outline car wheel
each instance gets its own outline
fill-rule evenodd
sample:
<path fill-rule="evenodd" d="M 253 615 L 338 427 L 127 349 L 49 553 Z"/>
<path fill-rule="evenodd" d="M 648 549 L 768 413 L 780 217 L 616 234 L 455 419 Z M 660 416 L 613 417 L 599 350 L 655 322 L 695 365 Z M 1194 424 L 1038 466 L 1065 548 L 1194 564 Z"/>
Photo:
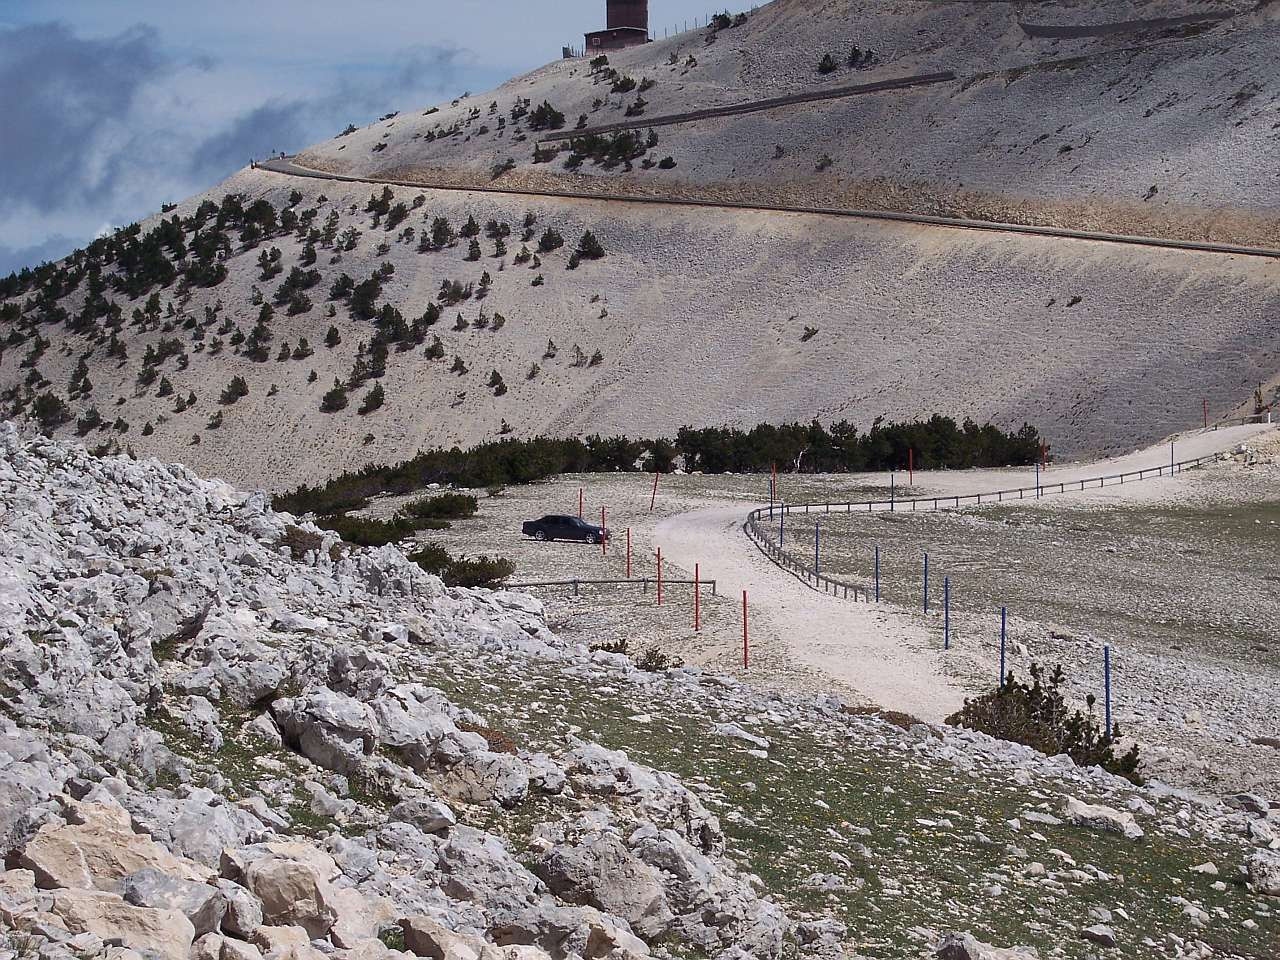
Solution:
<path fill-rule="evenodd" d="M 538 541 L 546 541 L 548 538 L 546 533 L 541 530 L 537 530 L 534 534 L 534 539 Z"/>
<path fill-rule="evenodd" d="M 592 536 L 590 540 L 591 543 L 598 545 L 602 542 L 602 535 L 597 534 Z"/>

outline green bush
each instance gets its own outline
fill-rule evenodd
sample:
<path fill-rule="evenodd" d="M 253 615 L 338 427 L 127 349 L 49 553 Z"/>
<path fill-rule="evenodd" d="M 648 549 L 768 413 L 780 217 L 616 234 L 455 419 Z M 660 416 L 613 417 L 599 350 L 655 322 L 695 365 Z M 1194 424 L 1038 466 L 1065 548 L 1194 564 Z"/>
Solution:
<path fill-rule="evenodd" d="M 474 516 L 478 509 L 477 497 L 450 492 L 433 496 L 416 499 L 401 508 L 400 515 L 408 519 L 465 519 Z"/>
<path fill-rule="evenodd" d="M 1065 678 L 1060 665 L 1046 676 L 1043 668 L 1033 663 L 1030 668 L 1032 683 L 1019 683 L 1011 670 L 1000 688 L 976 698 L 966 698 L 963 709 L 945 720 L 948 724 L 982 732 L 997 738 L 1026 745 L 1048 756 L 1068 755 L 1080 766 L 1098 766 L 1138 784 L 1143 783 L 1138 771 L 1140 760 L 1136 743 L 1123 757 L 1114 754 L 1115 741 L 1122 735 L 1117 724 L 1108 732 L 1092 712 L 1096 699 L 1091 693 L 1086 700 L 1090 712 L 1069 710 L 1061 688 Z"/>
<path fill-rule="evenodd" d="M 492 588 L 511 576 L 515 568 L 511 561 L 501 557 L 491 558 L 484 556 L 472 559 L 451 557 L 445 549 L 437 545 L 427 545 L 411 554 L 409 558 L 425 571 L 440 577 L 449 587 Z"/>

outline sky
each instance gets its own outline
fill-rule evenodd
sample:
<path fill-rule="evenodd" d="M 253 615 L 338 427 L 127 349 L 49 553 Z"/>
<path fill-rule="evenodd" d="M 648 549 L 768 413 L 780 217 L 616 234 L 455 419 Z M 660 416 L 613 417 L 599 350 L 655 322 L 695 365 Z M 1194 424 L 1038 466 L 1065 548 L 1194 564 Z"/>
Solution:
<path fill-rule="evenodd" d="M 393 111 L 429 106 L 469 91 L 478 93 L 558 57 L 564 45 L 582 46 L 583 31 L 603 27 L 605 0 L 98 0 L 0 0 L 0 274 L 63 256 L 109 229 L 142 219 L 161 207 L 207 190 L 254 158 L 276 150 L 291 152 Z M 693 17 L 691 5 L 681 0 L 649 0 L 653 32 Z"/>

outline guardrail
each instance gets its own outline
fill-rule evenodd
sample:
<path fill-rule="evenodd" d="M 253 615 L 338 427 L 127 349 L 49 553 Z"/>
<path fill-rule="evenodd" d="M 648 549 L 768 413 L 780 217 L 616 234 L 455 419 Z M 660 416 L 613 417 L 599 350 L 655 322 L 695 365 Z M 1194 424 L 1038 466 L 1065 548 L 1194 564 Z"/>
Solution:
<path fill-rule="evenodd" d="M 1222 428 L 1254 424 L 1270 424 L 1274 421 L 1272 412 L 1268 411 L 1267 413 L 1235 418 L 1225 418 L 1209 425 L 1208 429 L 1215 431 Z"/>
<path fill-rule="evenodd" d="M 569 131 L 547 132 L 538 138 L 537 143 L 558 143 L 588 136 L 735 116 L 765 111 L 782 107 L 931 85 L 957 81 L 957 76 L 952 70 L 914 75 L 758 100 L 746 101 L 672 114 L 660 115 L 632 121 L 622 121 Z"/>
<path fill-rule="evenodd" d="M 580 595 L 581 586 L 606 585 L 640 585 L 643 592 L 647 592 L 650 584 L 657 585 L 658 578 L 646 578 L 614 579 L 585 579 L 581 578 L 518 583 L 503 583 L 501 588 L 511 590 L 559 586 L 573 586 L 575 596 Z M 709 586 L 713 596 L 717 595 L 717 579 L 670 579 L 663 577 L 661 583 L 663 587 L 675 585 Z"/>
<path fill-rule="evenodd" d="M 788 552 L 781 546 L 782 533 L 776 543 L 771 536 L 774 520 L 785 527 L 786 517 L 792 514 L 834 513 L 889 512 L 929 513 L 956 509 L 966 505 L 990 505 L 1015 500 L 1038 499 L 1049 495 L 1103 488 L 1158 477 L 1171 476 L 1219 458 L 1216 453 L 1182 461 L 1097 477 L 980 493 L 949 496 L 900 499 L 792 504 L 780 503 L 751 510 L 744 523 L 744 531 L 761 552 L 780 568 L 790 573 L 815 590 L 837 596 L 870 599 L 871 593 L 867 585 L 850 583 L 829 577 L 800 557 Z"/>

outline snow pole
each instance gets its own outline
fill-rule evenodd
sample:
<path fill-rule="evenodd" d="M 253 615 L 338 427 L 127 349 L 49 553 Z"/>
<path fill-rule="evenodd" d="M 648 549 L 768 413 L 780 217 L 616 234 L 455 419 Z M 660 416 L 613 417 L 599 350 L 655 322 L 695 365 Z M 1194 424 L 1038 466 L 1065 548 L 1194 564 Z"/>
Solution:
<path fill-rule="evenodd" d="M 650 513 L 652 512 L 656 504 L 656 495 L 658 487 L 659 477 L 659 471 L 655 470 L 651 499 Z"/>
<path fill-rule="evenodd" d="M 700 632 L 700 565 L 695 562 L 694 591 L 694 628 L 695 632 Z"/>

